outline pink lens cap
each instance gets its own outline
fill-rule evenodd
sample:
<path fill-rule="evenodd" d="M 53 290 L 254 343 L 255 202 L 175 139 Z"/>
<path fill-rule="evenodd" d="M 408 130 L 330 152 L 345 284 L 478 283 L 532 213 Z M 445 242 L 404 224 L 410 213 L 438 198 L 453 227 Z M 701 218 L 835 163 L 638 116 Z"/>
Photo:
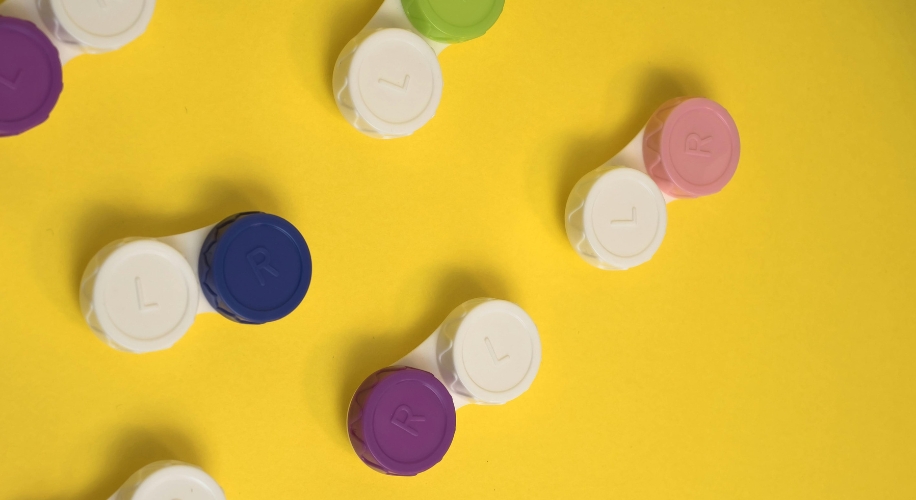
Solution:
<path fill-rule="evenodd" d="M 645 132 L 643 146 L 644 159 L 648 173 L 666 194 L 679 198 L 693 198 L 717 193 L 724 188 L 732 178 L 737 168 L 740 152 L 740 141 L 736 125 L 727 110 L 717 103 L 708 99 L 683 97 L 668 101 L 657 110 L 648 123 Z"/>
<path fill-rule="evenodd" d="M 412 476 L 427 470 L 442 460 L 451 445 L 456 427 L 456 414 L 453 400 L 444 385 L 430 373 L 417 369 L 400 367 L 383 369 L 368 377 L 358 389 L 351 402 L 348 414 L 348 425 L 351 444 L 364 463 L 382 473 L 401 476 Z"/>
<path fill-rule="evenodd" d="M 56 48 L 44 33 L 30 22 L 14 18 L 0 16 L 0 136 L 18 135 L 45 122 L 56 104 L 63 87 L 62 76 L 62 65 Z"/>

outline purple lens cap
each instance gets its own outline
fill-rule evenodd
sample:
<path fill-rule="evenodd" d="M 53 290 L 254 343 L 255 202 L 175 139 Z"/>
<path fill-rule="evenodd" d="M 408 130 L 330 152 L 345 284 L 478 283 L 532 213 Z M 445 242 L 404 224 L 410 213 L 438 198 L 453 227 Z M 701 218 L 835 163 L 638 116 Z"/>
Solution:
<path fill-rule="evenodd" d="M 62 73 L 62 66 L 57 49 L 43 32 L 30 22 L 14 18 L 0 16 L 0 137 L 18 135 L 45 122 L 56 104 L 63 88 Z"/>
<path fill-rule="evenodd" d="M 348 414 L 348 424 L 350 440 L 355 451 L 368 466 L 382 473 L 401 476 L 412 476 L 427 470 L 442 460 L 452 442 L 456 427 L 456 413 L 453 399 L 443 384 L 430 373 L 413 368 L 397 367 L 383 369 L 369 376 L 357 390 L 351 402 Z"/>

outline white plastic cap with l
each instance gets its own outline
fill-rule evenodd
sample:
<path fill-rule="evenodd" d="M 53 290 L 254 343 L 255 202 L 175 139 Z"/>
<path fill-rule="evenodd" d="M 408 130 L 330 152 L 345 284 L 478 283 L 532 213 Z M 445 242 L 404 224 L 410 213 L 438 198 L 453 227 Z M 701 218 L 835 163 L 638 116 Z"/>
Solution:
<path fill-rule="evenodd" d="M 435 52 L 426 41 L 411 31 L 398 28 L 388 28 L 375 31 L 359 41 L 350 42 L 335 67 L 334 76 L 335 99 L 342 114 L 355 128 L 368 135 L 380 138 L 396 138 L 410 135 L 428 122 L 435 114 L 442 97 L 443 81 L 441 69 Z"/>
<path fill-rule="evenodd" d="M 359 131 L 372 137 L 385 139 L 409 136 L 434 117 L 442 97 L 443 77 L 437 56 L 452 43 L 462 42 L 481 35 L 495 22 L 502 10 L 503 0 L 485 0 L 444 6 L 442 0 L 385 0 L 373 18 L 343 49 L 335 65 L 333 79 L 335 101 L 344 117 Z"/>
<path fill-rule="evenodd" d="M 175 461 L 164 461 L 151 464 L 133 474 L 127 481 L 109 500 L 225 500 L 225 495 L 222 489 L 215 480 L 200 468 Z"/>
<path fill-rule="evenodd" d="M 97 53 L 116 50 L 130 43 L 145 32 L 152 17 L 155 7 L 155 0 L 6 0 L 0 7 L 0 15 L 19 18 L 30 21 L 44 31 L 58 50 L 63 64 L 82 53 Z"/>
<path fill-rule="evenodd" d="M 117 349 L 138 353 L 153 352 L 169 348 L 184 336 L 195 320 L 201 302 L 197 274 L 185 256 L 168 244 L 152 239 L 127 239 L 110 244 L 97 253 L 87 267 L 81 285 L 80 302 L 87 323 L 100 338 Z"/>
<path fill-rule="evenodd" d="M 509 402 L 528 390 L 536 376 L 541 362 L 541 344 L 537 328 L 528 314 L 516 304 L 504 300 L 488 299 L 476 299 L 467 302 L 455 309 L 435 332 L 415 350 L 394 365 L 417 368 L 431 373 L 441 380 L 453 397 L 456 408 L 469 404 L 499 405 Z"/>
<path fill-rule="evenodd" d="M 155 6 L 155 0 L 39 0 L 42 7 L 42 16 L 50 28 L 63 39 L 79 44 L 93 51 L 109 51 L 118 49 L 130 43 L 144 33 L 152 17 Z"/>
<path fill-rule="evenodd" d="M 633 168 L 603 166 L 586 175 L 577 183 L 569 197 L 566 208 L 566 231 L 570 242 L 578 254 L 591 265 L 606 270 L 625 270 L 644 263 L 651 259 L 660 246 L 666 232 L 667 220 L 666 202 L 659 188 L 649 176 Z"/>

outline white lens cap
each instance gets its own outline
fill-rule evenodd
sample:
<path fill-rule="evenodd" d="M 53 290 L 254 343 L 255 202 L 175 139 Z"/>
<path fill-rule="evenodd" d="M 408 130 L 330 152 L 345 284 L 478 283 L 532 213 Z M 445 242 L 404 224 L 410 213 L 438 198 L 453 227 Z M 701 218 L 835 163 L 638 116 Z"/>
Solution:
<path fill-rule="evenodd" d="M 225 500 L 225 495 L 217 483 L 208 475 L 198 468 L 186 465 L 175 465 L 158 470 L 143 481 L 129 500 Z"/>
<path fill-rule="evenodd" d="M 169 348 L 183 336 L 194 322 L 199 300 L 199 285 L 190 264 L 179 252 L 170 246 L 155 240 L 142 239 L 112 244 L 103 249 L 89 265 L 84 275 L 81 296 L 84 315 L 92 328 L 113 346 L 127 351 L 140 353 L 156 351 Z"/>
<path fill-rule="evenodd" d="M 652 179 L 638 170 L 621 167 L 602 167 L 583 178 L 572 192 L 567 207 L 567 234 L 575 249 L 585 260 L 599 268 L 622 270 L 637 266 L 650 260 L 660 246 L 666 232 L 667 213 L 665 200 L 660 190 Z"/>
<path fill-rule="evenodd" d="M 225 494 L 215 480 L 199 468 L 177 462 L 157 462 L 142 469 L 132 476 L 124 486 L 110 500 L 225 500 Z"/>
<path fill-rule="evenodd" d="M 347 109 L 341 109 L 355 127 L 369 135 L 387 138 L 401 137 L 410 135 L 432 119 L 442 98 L 443 84 L 442 72 L 434 50 L 421 37 L 407 30 L 391 28 L 376 31 L 362 41 L 349 57 L 349 67 L 339 69 L 346 72 L 347 78 L 344 87 L 337 91 L 339 107 L 353 107 L 349 114 Z"/>
<path fill-rule="evenodd" d="M 529 315 L 518 306 L 510 302 L 499 300 L 478 300 L 469 302 L 457 309 L 443 325 L 441 335 L 446 341 L 440 345 L 439 356 L 443 374 L 452 389 L 467 396 L 479 404 L 503 404 L 516 398 L 527 391 L 537 374 L 541 360 L 541 348 L 538 330 Z"/>
<path fill-rule="evenodd" d="M 65 31 L 83 45 L 103 50 L 114 50 L 123 47 L 144 33 L 152 17 L 155 6 L 155 0 L 50 0 L 50 6 L 57 20 Z"/>

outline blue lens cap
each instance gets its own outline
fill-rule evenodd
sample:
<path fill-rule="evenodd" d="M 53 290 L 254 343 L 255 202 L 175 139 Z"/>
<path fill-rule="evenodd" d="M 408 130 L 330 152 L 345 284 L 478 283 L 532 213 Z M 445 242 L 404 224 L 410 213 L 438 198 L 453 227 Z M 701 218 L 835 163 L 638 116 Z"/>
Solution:
<path fill-rule="evenodd" d="M 281 217 L 259 212 L 249 212 L 234 215 L 217 224 L 205 239 L 199 259 L 199 276 L 204 294 L 211 306 L 224 316 L 239 323 L 260 324 L 278 320 L 288 315 L 301 303 L 309 288 L 312 272 L 311 256 L 306 242 L 300 232 L 290 223 Z"/>

